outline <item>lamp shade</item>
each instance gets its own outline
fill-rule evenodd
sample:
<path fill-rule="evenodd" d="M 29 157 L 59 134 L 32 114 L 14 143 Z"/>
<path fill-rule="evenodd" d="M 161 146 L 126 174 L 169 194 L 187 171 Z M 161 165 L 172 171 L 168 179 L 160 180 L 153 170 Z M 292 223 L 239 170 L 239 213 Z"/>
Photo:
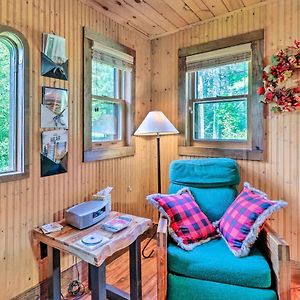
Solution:
<path fill-rule="evenodd" d="M 179 133 L 177 129 L 174 126 L 163 113 L 164 112 L 158 111 L 152 111 L 147 114 L 147 115 L 134 134 L 135 135 L 137 136 L 142 135 L 160 135 L 175 134 Z"/>

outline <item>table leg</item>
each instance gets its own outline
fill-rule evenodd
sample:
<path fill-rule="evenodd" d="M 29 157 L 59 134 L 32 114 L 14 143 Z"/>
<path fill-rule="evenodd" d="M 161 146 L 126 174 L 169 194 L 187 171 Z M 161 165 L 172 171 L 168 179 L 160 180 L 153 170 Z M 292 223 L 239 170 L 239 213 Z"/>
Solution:
<path fill-rule="evenodd" d="M 60 251 L 57 249 L 48 246 L 47 253 L 48 251 L 48 258 L 49 262 L 48 267 L 48 295 L 49 299 L 58 300 L 62 299 L 61 298 L 61 281 L 60 260 Z"/>
<path fill-rule="evenodd" d="M 130 257 L 130 299 L 133 300 L 141 300 L 142 298 L 142 293 L 141 272 L 141 251 L 140 238 L 138 237 L 136 241 L 132 243 L 129 247 Z"/>
<path fill-rule="evenodd" d="M 105 263 L 104 261 L 100 267 L 99 267 L 89 264 L 89 287 L 92 293 L 92 295 L 91 299 L 94 300 L 106 300 L 106 280 L 105 267 Z"/>

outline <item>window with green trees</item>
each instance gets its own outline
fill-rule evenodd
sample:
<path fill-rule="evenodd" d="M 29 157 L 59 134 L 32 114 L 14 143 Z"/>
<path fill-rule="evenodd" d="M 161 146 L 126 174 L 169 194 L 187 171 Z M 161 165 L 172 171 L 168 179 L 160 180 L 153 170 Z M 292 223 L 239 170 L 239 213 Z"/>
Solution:
<path fill-rule="evenodd" d="M 124 126 L 124 121 L 122 117 L 123 111 L 123 107 L 122 103 L 124 98 L 123 94 L 124 78 L 126 75 L 124 71 L 112 66 L 103 63 L 93 59 L 92 64 L 92 142 L 102 142 L 121 141 L 123 137 L 122 130 Z"/>
<path fill-rule="evenodd" d="M 84 151 L 83 158 L 85 162 L 99 160 L 123 157 L 133 155 L 135 151 L 132 136 L 134 125 L 135 95 L 135 50 L 131 49 L 92 30 L 84 27 L 84 140 Z"/>
<path fill-rule="evenodd" d="M 13 169 L 13 148 L 12 150 L 13 142 L 13 133 L 10 129 L 11 120 L 13 116 L 12 112 L 10 109 L 11 95 L 12 85 L 14 81 L 13 78 L 14 74 L 13 70 L 14 52 L 12 47 L 0 37 L 0 108 L 1 112 L 0 117 L 0 172 L 2 173 L 10 171 Z"/>
<path fill-rule="evenodd" d="M 247 125 L 248 123 L 247 111 L 249 64 L 249 60 L 244 60 L 227 64 L 214 66 L 200 69 L 194 72 L 194 74 L 190 74 L 191 80 L 195 79 L 195 95 L 192 95 L 194 100 L 193 103 L 193 140 L 208 140 L 227 141 L 231 140 L 242 141 L 247 141 L 248 131 Z"/>
<path fill-rule="evenodd" d="M 264 67 L 263 61 L 264 53 L 264 30 L 258 30 L 249 33 L 237 35 L 179 49 L 178 54 L 179 75 L 178 86 L 178 98 L 179 102 L 178 119 L 178 127 L 181 135 L 178 141 L 178 155 L 191 156 L 228 157 L 241 159 L 264 160 L 264 111 L 263 106 L 256 92 L 262 81 L 261 77 Z"/>
<path fill-rule="evenodd" d="M 0 114 L 0 179 L 6 180 L 7 175 L 12 180 L 12 175 L 18 178 L 27 171 L 25 163 L 27 156 L 27 150 L 25 146 L 25 133 L 27 130 L 25 124 L 25 104 L 28 100 L 27 94 L 28 90 L 24 79 L 28 69 L 25 68 L 25 58 L 28 54 L 28 50 L 26 42 L 22 35 L 17 32 L 13 29 L 5 26 L 0 26 Z"/>

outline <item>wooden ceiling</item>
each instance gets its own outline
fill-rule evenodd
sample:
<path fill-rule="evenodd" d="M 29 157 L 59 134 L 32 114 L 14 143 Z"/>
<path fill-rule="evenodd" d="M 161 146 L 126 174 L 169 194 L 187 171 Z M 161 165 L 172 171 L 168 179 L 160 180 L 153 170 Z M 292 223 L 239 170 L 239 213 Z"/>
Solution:
<path fill-rule="evenodd" d="M 245 7 L 256 4 L 260 2 L 264 2 L 264 0 L 81 0 L 95 9 L 100 10 L 101 12 L 119 23 L 130 27 L 151 39 L 176 31 L 189 25 Z"/>

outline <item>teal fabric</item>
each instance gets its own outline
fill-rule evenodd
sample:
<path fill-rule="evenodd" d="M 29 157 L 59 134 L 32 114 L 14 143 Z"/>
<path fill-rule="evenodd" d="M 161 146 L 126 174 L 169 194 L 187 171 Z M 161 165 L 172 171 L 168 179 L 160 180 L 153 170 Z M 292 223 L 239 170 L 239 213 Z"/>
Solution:
<path fill-rule="evenodd" d="M 169 193 L 173 194 L 184 187 L 189 187 L 197 203 L 210 221 L 215 221 L 220 219 L 237 195 L 236 186 L 240 180 L 238 166 L 235 160 L 224 158 L 209 158 L 207 159 L 176 160 L 171 163 L 169 172 L 170 180 Z"/>
<path fill-rule="evenodd" d="M 277 300 L 277 295 L 273 290 L 267 289 L 260 289 L 243 287 L 232 285 L 213 282 L 179 276 L 168 274 L 168 300 L 181 300 L 185 299 L 192 300 Z"/>
<path fill-rule="evenodd" d="M 172 273 L 189 277 L 205 280 L 236 285 L 240 286 L 256 288 L 269 288 L 271 285 L 271 271 L 269 266 L 264 257 L 256 247 L 253 248 L 248 256 L 243 258 L 238 258 L 233 255 L 228 248 L 225 242 L 221 237 L 199 246 L 190 251 L 183 250 L 174 244 L 170 242 L 168 246 L 168 270 Z"/>
<path fill-rule="evenodd" d="M 209 187 L 232 186 L 237 185 L 240 181 L 240 177 L 239 173 L 238 166 L 235 160 L 227 158 L 209 158 L 207 159 L 177 160 L 173 161 L 170 165 L 169 174 L 171 184 L 172 183 L 192 187 Z"/>
<path fill-rule="evenodd" d="M 189 187 L 189 188 L 193 195 L 196 202 L 197 202 L 201 209 L 211 222 L 215 221 L 220 219 L 231 204 L 237 196 L 237 190 L 233 187 L 227 187 L 205 188 L 201 188 Z M 169 194 L 175 194 L 179 190 L 187 186 L 171 183 L 169 187 Z"/>

